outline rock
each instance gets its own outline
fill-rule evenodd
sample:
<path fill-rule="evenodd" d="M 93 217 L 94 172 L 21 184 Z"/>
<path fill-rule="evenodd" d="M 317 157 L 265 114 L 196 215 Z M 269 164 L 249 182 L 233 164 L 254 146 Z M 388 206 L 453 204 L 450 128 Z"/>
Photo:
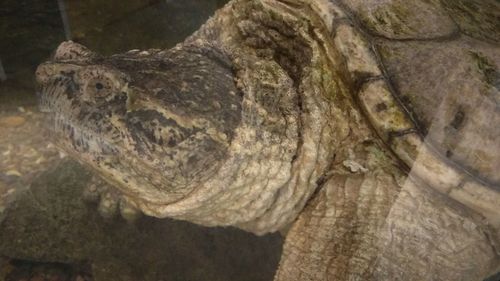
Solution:
<path fill-rule="evenodd" d="M 92 175 L 73 160 L 64 160 L 58 165 L 36 178 L 28 190 L 6 208 L 5 217 L 0 226 L 0 255 L 18 259 L 45 262 L 56 262 L 70 264 L 90 262 L 95 280 L 139 280 L 143 281 L 156 280 L 272 280 L 281 252 L 282 239 L 278 234 L 259 237 L 231 228 L 205 228 L 185 222 L 144 217 L 131 226 L 122 219 L 106 220 L 99 216 L 95 205 L 90 205 L 81 198 L 82 190 Z"/>
<path fill-rule="evenodd" d="M 8 116 L 0 118 L 0 127 L 18 127 L 22 125 L 26 122 L 26 119 L 24 117 L 18 116 Z"/>

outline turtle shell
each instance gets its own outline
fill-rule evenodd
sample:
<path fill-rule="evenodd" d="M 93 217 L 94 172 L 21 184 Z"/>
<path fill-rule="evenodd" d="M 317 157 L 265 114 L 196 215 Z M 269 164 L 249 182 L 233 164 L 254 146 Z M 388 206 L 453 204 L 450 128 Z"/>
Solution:
<path fill-rule="evenodd" d="M 425 181 L 428 185 L 444 193 L 484 215 L 490 223 L 500 227 L 500 46 L 500 30 L 498 26 L 500 3 L 494 0 L 431 0 L 427 1 L 411 0 L 379 1 L 375 0 L 341 1 L 350 14 L 351 21 L 334 26 L 335 44 L 346 60 L 347 68 L 358 86 L 357 97 L 362 109 L 379 135 L 410 169 L 410 173 Z"/>

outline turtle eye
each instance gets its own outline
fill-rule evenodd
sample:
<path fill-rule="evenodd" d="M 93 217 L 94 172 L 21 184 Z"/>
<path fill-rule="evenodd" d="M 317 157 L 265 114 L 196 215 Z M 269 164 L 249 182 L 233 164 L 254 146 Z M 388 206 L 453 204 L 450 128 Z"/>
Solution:
<path fill-rule="evenodd" d="M 97 77 L 92 77 L 86 84 L 84 88 L 84 98 L 89 101 L 98 102 L 105 100 L 111 100 L 114 96 L 115 92 L 115 86 L 112 80 L 107 77 L 103 76 L 99 76 Z"/>
<path fill-rule="evenodd" d="M 89 66 L 75 75 L 77 82 L 81 87 L 82 99 L 88 102 L 100 104 L 104 102 L 108 102 L 114 99 L 118 95 L 122 95 L 122 89 L 126 86 L 125 78 L 118 72 L 112 69 L 98 66 Z"/>

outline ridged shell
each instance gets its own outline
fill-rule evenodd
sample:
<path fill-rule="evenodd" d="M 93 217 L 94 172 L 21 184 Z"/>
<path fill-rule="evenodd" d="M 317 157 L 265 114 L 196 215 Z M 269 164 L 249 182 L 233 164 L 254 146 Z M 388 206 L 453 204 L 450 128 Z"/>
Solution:
<path fill-rule="evenodd" d="M 490 223 L 500 227 L 500 76 L 499 70 L 500 60 L 499 38 L 494 33 L 474 35 L 471 21 L 479 28 L 489 29 L 491 22 L 487 19 L 475 22 L 473 17 L 482 18 L 478 13 L 486 6 L 500 6 L 492 0 L 483 2 L 473 1 L 462 7 L 463 1 L 401 1 L 356 0 L 352 1 L 340 1 L 343 8 L 349 11 L 348 19 L 344 19 L 333 25 L 334 45 L 346 60 L 346 67 L 357 87 L 357 98 L 362 109 L 377 133 L 409 169 L 411 174 L 420 178 L 433 188 L 451 197 L 485 216 Z M 404 18 L 398 16 L 412 8 L 411 16 Z M 429 25 L 429 17 L 434 19 L 434 25 Z"/>

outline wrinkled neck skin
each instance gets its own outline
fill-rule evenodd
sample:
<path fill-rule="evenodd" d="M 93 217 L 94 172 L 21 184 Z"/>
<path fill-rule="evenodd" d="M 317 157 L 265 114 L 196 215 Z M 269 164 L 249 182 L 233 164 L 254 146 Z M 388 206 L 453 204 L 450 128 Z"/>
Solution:
<path fill-rule="evenodd" d="M 140 209 L 148 215 L 181 219 L 208 226 L 235 226 L 257 234 L 262 234 L 279 230 L 293 222 L 306 203 L 328 177 L 334 165 L 347 174 L 365 169 L 356 160 L 354 151 L 367 142 L 378 142 L 365 122 L 350 94 L 357 82 L 346 76 L 345 63 L 328 38 L 332 20 L 328 15 L 336 11 L 322 11 L 321 0 L 310 6 L 297 1 L 236 0 L 224 7 L 197 32 L 184 42 L 170 50 L 151 50 L 143 58 L 139 52 L 133 59 L 126 54 L 97 59 L 85 50 L 77 50 L 84 57 L 68 66 L 63 59 L 73 59 L 71 52 L 61 47 L 57 50 L 63 58 L 59 65 L 68 68 L 66 72 L 57 73 L 59 81 L 55 81 L 51 69 L 56 63 L 42 65 L 37 72 L 39 82 L 46 83 L 42 105 L 54 113 L 61 147 L 95 169 L 108 181 L 115 185 Z M 115 84 L 103 86 L 117 89 L 116 93 L 100 100 L 85 91 L 80 101 L 71 100 L 75 93 L 88 86 L 86 72 L 94 73 L 105 72 Z M 71 81 L 64 92 L 56 92 L 57 84 Z M 83 146 L 78 143 L 77 138 L 85 139 Z M 84 64 L 102 65 L 98 69 Z"/>
<path fill-rule="evenodd" d="M 230 58 L 237 87 L 243 92 L 241 125 L 237 129 L 226 161 L 217 176 L 186 199 L 182 205 L 192 209 L 186 219 L 208 225 L 233 225 L 258 234 L 279 230 L 293 222 L 311 196 L 320 189 L 322 184 L 331 176 L 331 172 L 351 174 L 365 169 L 357 161 L 356 151 L 368 147 L 365 142 L 379 150 L 378 139 L 370 130 L 353 99 L 352 91 L 358 83 L 345 74 L 345 61 L 331 43 L 331 18 L 321 18 L 320 13 L 335 13 L 320 6 L 311 6 L 300 1 L 232 1 L 184 44 L 203 44 L 207 42 L 224 52 Z M 177 210 L 175 205 L 164 206 L 165 213 Z M 401 174 L 397 168 L 391 167 L 395 174 Z M 313 1 L 314 5 L 321 5 L 322 1 Z"/>
<path fill-rule="evenodd" d="M 332 165 L 342 162 L 352 156 L 348 150 L 367 138 L 369 131 L 361 121 L 358 111 L 354 109 L 349 90 L 351 81 L 341 75 L 341 61 L 325 38 L 328 29 L 312 9 L 296 10 L 278 1 L 233 1 L 219 12 L 196 33 L 176 48 L 191 46 L 216 48 L 228 57 L 232 64 L 233 77 L 237 88 L 243 95 L 241 102 L 241 122 L 234 130 L 234 136 L 228 145 L 227 153 L 218 170 L 210 179 L 196 187 L 188 196 L 172 204 L 158 205 L 141 202 L 139 207 L 149 214 L 179 218 L 208 226 L 231 225 L 259 234 L 276 231 L 290 224 L 328 175 Z M 340 152 L 337 147 L 344 147 Z"/>

